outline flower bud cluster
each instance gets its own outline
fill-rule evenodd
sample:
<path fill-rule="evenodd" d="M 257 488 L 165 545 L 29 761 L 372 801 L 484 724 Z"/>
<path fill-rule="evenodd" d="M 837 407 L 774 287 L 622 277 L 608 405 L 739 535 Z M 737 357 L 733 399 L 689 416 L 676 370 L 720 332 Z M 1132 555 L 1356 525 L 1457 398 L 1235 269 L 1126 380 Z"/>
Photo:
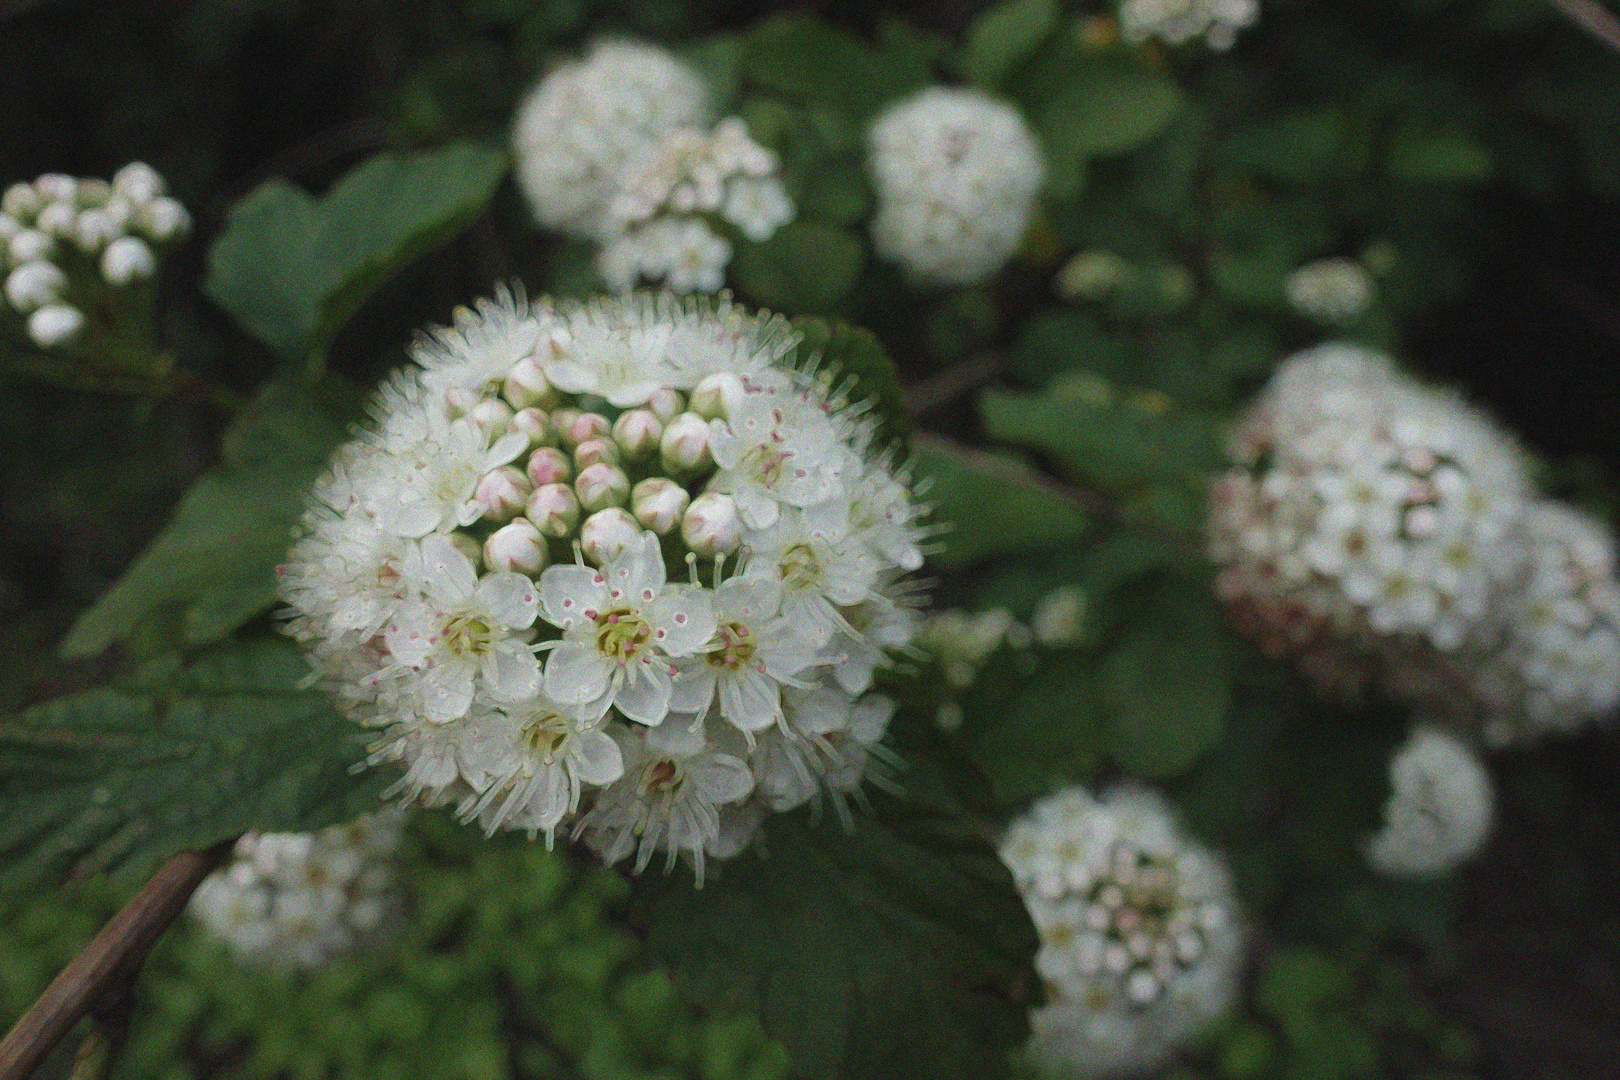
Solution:
<path fill-rule="evenodd" d="M 1238 625 L 1274 655 L 1291 655 L 1328 690 L 1352 695 L 1374 681 L 1391 693 L 1475 725 L 1496 743 L 1550 729 L 1566 729 L 1620 703 L 1620 637 L 1615 634 L 1613 565 L 1609 539 L 1598 527 L 1533 499 L 1521 456 L 1509 438 L 1465 405 L 1398 375 L 1385 356 L 1333 343 L 1287 360 L 1235 433 L 1230 450 L 1239 467 L 1217 480 L 1211 497 L 1211 554 L 1223 567 L 1216 586 Z"/>
<path fill-rule="evenodd" d="M 879 203 L 871 228 L 876 252 L 920 280 L 945 285 L 966 285 L 983 281 L 998 271 L 1020 244 L 1046 170 L 1037 143 L 1018 110 L 974 90 L 932 87 L 894 105 L 878 116 L 869 133 L 870 166 Z"/>
<path fill-rule="evenodd" d="M 1067 788 L 1036 803 L 1028 816 L 1012 824 L 999 848 L 1034 922 L 1041 943 L 1034 962 L 1047 987 L 1049 1003 L 1031 1014 L 1030 1058 L 1049 1068 L 1100 1077 L 1151 1071 L 1225 1009 L 1236 992 L 1243 954 L 1240 920 L 1225 867 L 1218 857 L 1185 837 L 1163 799 L 1137 786 L 1120 786 L 1095 799 L 1082 788 Z"/>
<path fill-rule="evenodd" d="M 643 43 L 611 40 L 596 42 L 583 60 L 564 64 L 539 81 L 516 113 L 512 137 L 517 181 L 540 224 L 598 240 L 604 236 L 609 208 L 627 166 L 673 132 L 710 123 L 709 90 L 700 76 L 665 50 Z"/>
<path fill-rule="evenodd" d="M 1172 45 L 1180 45 L 1202 35 L 1210 48 L 1221 51 L 1228 49 L 1235 43 L 1236 32 L 1253 24 L 1258 16 L 1258 0 L 1121 0 L 1119 14 L 1121 35 L 1128 41 L 1137 42 L 1154 36 Z"/>
<path fill-rule="evenodd" d="M 612 861 L 634 853 L 638 870 L 655 854 L 726 857 L 743 847 L 765 812 L 788 809 L 827 792 L 836 804 L 857 790 L 892 706 L 868 694 L 876 668 L 916 633 L 903 574 L 921 566 L 920 535 L 906 480 L 874 445 L 875 424 L 786 362 L 795 342 L 783 320 L 754 317 L 737 308 L 638 294 L 590 304 L 487 301 L 416 346 L 417 368 L 397 375 L 379 394 L 376 427 L 341 450 L 314 490 L 303 534 L 283 568 L 282 594 L 295 610 L 289 626 L 350 715 L 386 730 L 372 761 L 399 760 L 407 770 L 397 789 L 431 804 L 450 804 L 488 829 L 572 830 Z"/>
<path fill-rule="evenodd" d="M 1307 263 L 1294 271 L 1285 282 L 1285 292 L 1291 305 L 1301 312 L 1325 323 L 1348 323 L 1366 310 L 1372 299 L 1373 287 L 1370 277 L 1360 263 L 1348 258 L 1326 258 Z"/>
<path fill-rule="evenodd" d="M 1392 876 L 1416 877 L 1440 874 L 1471 858 L 1483 846 L 1491 831 L 1494 801 L 1489 773 L 1475 753 L 1457 738 L 1431 727 L 1418 727 L 1390 762 L 1392 793 L 1385 810 L 1385 826 L 1367 845 L 1368 862 L 1379 872 Z"/>
<path fill-rule="evenodd" d="M 724 271 L 733 251 L 729 242 L 714 232 L 706 218 L 718 215 L 752 241 L 763 241 L 794 217 L 794 207 L 781 182 L 776 155 L 751 140 L 741 119 L 733 117 L 722 120 L 712 131 L 686 127 L 673 131 L 626 168 L 608 211 L 608 232 L 597 262 L 598 271 L 610 288 L 628 292 L 639 280 L 662 281 L 675 292 L 718 292 L 724 282 Z"/>
<path fill-rule="evenodd" d="M 110 182 L 98 179 L 77 179 L 61 174 L 44 174 L 31 183 L 15 183 L 0 196 L 0 267 L 5 268 L 4 291 L 6 305 L 26 322 L 27 335 L 42 349 L 65 345 L 76 339 L 85 327 L 84 307 L 105 287 L 123 287 L 152 276 L 157 268 L 153 247 L 182 237 L 190 228 L 189 216 L 180 203 L 166 196 L 163 179 L 147 165 L 135 161 L 119 170 Z"/>
<path fill-rule="evenodd" d="M 189 912 L 246 963 L 277 968 L 313 968 L 375 939 L 394 909 L 395 856 L 405 815 L 391 808 L 313 833 L 248 833 L 237 842 L 230 862 L 204 880 L 191 899 Z"/>

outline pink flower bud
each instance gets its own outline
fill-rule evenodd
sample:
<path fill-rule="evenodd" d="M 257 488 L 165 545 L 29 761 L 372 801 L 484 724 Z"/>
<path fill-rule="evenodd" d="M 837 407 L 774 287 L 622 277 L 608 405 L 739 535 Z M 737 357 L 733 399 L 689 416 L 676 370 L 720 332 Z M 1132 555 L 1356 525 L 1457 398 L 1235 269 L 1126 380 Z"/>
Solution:
<path fill-rule="evenodd" d="M 691 500 L 685 489 L 673 481 L 663 477 L 651 477 L 638 482 L 631 490 L 631 506 L 634 517 L 646 528 L 659 535 L 667 534 L 680 523 Z"/>
<path fill-rule="evenodd" d="M 533 407 L 524 407 L 515 413 L 510 427 L 528 437 L 531 446 L 545 446 L 554 438 L 550 423 L 550 418 L 545 412 Z"/>
<path fill-rule="evenodd" d="M 483 547 L 485 567 L 492 571 L 511 571 L 528 574 L 535 574 L 547 565 L 549 557 L 546 541 L 537 528 L 526 518 L 517 518 L 490 534 Z"/>
<path fill-rule="evenodd" d="M 662 465 L 667 473 L 690 474 L 709 468 L 713 463 L 709 445 L 710 429 L 707 421 L 694 413 L 686 412 L 674 417 L 664 430 L 660 444 Z"/>
<path fill-rule="evenodd" d="M 477 402 L 466 414 L 480 430 L 497 438 L 508 431 L 514 414 L 503 402 L 493 398 L 485 398 Z"/>
<path fill-rule="evenodd" d="M 681 538 L 692 552 L 704 558 L 736 551 L 742 540 L 743 526 L 735 501 L 729 495 L 710 492 L 698 496 L 685 511 L 681 525 Z"/>
<path fill-rule="evenodd" d="M 560 450 L 548 446 L 535 449 L 527 462 L 527 475 L 536 488 L 552 484 L 561 484 L 569 482 L 573 476 L 573 468 L 569 457 Z"/>
<path fill-rule="evenodd" d="M 598 511 L 623 504 L 629 492 L 629 481 L 621 469 L 605 462 L 599 462 L 583 469 L 575 480 L 574 487 L 582 507 L 588 512 Z"/>
<path fill-rule="evenodd" d="M 679 392 L 671 388 L 661 387 L 653 392 L 643 407 L 651 412 L 663 423 L 667 423 L 685 409 L 684 400 Z"/>
<path fill-rule="evenodd" d="M 601 438 L 590 438 L 579 444 L 574 453 L 575 469 L 582 471 L 592 465 L 599 463 L 617 465 L 620 461 L 620 453 L 618 445 L 609 439 Z"/>
<path fill-rule="evenodd" d="M 623 507 L 611 507 L 597 512 L 586 519 L 580 528 L 581 544 L 586 558 L 600 566 L 616 557 L 632 542 L 642 535 L 642 528 Z"/>
<path fill-rule="evenodd" d="M 648 409 L 640 408 L 624 412 L 615 422 L 612 429 L 613 439 L 623 452 L 626 460 L 639 461 L 652 457 L 658 451 L 664 428 L 663 421 Z"/>
<path fill-rule="evenodd" d="M 568 446 L 576 446 L 590 439 L 608 437 L 611 432 L 611 426 L 605 417 L 599 414 L 590 412 L 579 412 L 568 416 L 558 429 L 559 435 Z M 559 424 L 558 417 L 563 414 L 563 409 L 553 413 L 553 425 Z"/>
<path fill-rule="evenodd" d="M 689 408 L 693 412 L 706 419 L 728 419 L 736 413 L 743 400 L 745 392 L 741 379 L 734 374 L 722 372 L 711 374 L 703 378 L 692 391 Z"/>
<path fill-rule="evenodd" d="M 502 389 L 503 395 L 512 406 L 519 409 L 529 406 L 548 407 L 556 403 L 558 395 L 534 359 L 526 357 L 515 365 L 504 381 Z"/>
<path fill-rule="evenodd" d="M 494 521 L 507 521 L 521 513 L 533 486 L 522 472 L 510 466 L 502 466 L 486 474 L 479 480 L 474 492 L 474 500 L 483 510 L 482 516 Z"/>
<path fill-rule="evenodd" d="M 579 520 L 580 508 L 578 500 L 572 487 L 562 483 L 553 483 L 537 487 L 525 504 L 525 515 L 544 536 L 560 538 L 570 536 Z"/>

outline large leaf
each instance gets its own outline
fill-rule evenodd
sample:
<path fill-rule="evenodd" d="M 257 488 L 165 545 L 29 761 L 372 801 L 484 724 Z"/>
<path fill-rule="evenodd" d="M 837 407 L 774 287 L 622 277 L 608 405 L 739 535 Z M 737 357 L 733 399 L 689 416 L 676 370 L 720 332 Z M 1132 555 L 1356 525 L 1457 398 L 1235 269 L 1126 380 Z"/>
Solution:
<path fill-rule="evenodd" d="M 1092 661 L 1071 650 L 1043 658 L 1033 672 L 1005 652 L 991 659 L 963 700 L 964 720 L 960 733 L 976 764 L 989 778 L 997 804 L 1007 808 L 1067 785 L 1090 780 L 1102 764 L 1108 733 Z"/>
<path fill-rule="evenodd" d="M 305 686 L 309 670 L 291 643 L 263 641 L 227 646 L 186 668 L 158 673 L 129 689 L 95 689 L 36 706 L 0 727 L 0 883 L 30 887 L 62 877 L 108 871 L 133 878 L 181 848 L 205 846 L 252 827 L 299 832 L 322 827 L 375 807 L 381 776 L 357 776 L 351 769 L 363 756 L 358 729 L 334 710 L 323 692 Z"/>
<path fill-rule="evenodd" d="M 1088 520 L 1074 504 L 1052 490 L 1033 470 L 1012 460 L 975 451 L 932 437 L 917 437 L 913 469 L 919 480 L 929 480 L 929 487 L 918 486 L 933 509 L 933 520 L 944 528 L 940 538 L 943 547 L 933 558 L 942 565 L 958 565 L 989 555 L 1075 541 L 1091 528 Z"/>
<path fill-rule="evenodd" d="M 1167 76 L 1120 59 L 1088 56 L 1076 65 L 1056 96 L 1037 102 L 1036 126 L 1046 146 L 1050 166 L 1049 187 L 1059 196 L 1072 194 L 1080 182 L 1084 162 L 1092 157 L 1122 153 L 1140 146 L 1166 127 L 1182 105 L 1182 94 Z"/>
<path fill-rule="evenodd" d="M 1059 9 L 1055 0 L 1004 0 L 982 11 L 970 27 L 959 65 L 962 72 L 970 81 L 991 92 L 1001 89 L 1005 79 L 1019 63 L 1033 53 L 1052 32 L 1057 23 Z"/>
<path fill-rule="evenodd" d="M 182 499 L 168 525 L 110 590 L 79 618 L 60 647 L 64 656 L 94 655 L 157 615 L 176 618 L 181 645 L 194 646 L 218 641 L 275 603 L 275 568 L 290 547 L 292 530 L 303 509 L 305 492 L 345 433 L 356 402 L 339 392 L 323 395 L 290 380 L 268 383 L 224 441 L 222 462 L 203 476 Z"/>
<path fill-rule="evenodd" d="M 806 12 L 783 13 L 761 22 L 744 42 L 744 71 L 751 82 L 798 101 L 826 105 L 855 116 L 867 116 L 892 101 L 927 85 L 931 80 L 926 66 L 910 53 L 880 50 L 855 38 L 846 31 Z"/>
<path fill-rule="evenodd" d="M 909 422 L 904 395 L 894 364 L 875 335 L 864 329 L 838 320 L 811 316 L 802 316 L 792 320 L 792 326 L 800 336 L 795 359 L 796 366 L 813 365 L 832 374 L 834 385 L 848 384 L 848 397 L 855 402 L 869 402 L 872 415 L 880 422 L 877 446 L 885 448 L 892 446 L 903 452 L 907 445 Z"/>
<path fill-rule="evenodd" d="M 205 291 L 247 329 L 285 359 L 322 354 L 339 327 L 377 286 L 404 264 L 457 234 L 484 206 L 507 169 L 505 153 L 473 144 L 457 144 L 423 155 L 378 154 L 344 178 L 320 200 L 281 179 L 270 180 L 238 203 L 210 253 Z"/>
<path fill-rule="evenodd" d="M 723 865 L 699 891 L 693 889 L 689 873 L 639 878 L 632 899 L 632 919 L 645 929 L 648 944 L 687 993 L 717 1013 L 745 1009 L 758 1014 L 768 1034 L 786 1047 L 795 1075 L 810 1078 L 926 1077 L 930 1080 L 982 1080 L 1007 1074 L 1006 1052 L 1026 1034 L 1025 976 L 1035 943 L 1029 920 L 995 851 L 965 824 L 933 811 L 883 798 L 884 820 L 857 813 L 848 832 L 829 814 L 816 823 L 808 808 L 770 818 L 764 826 L 764 853 L 750 851 Z"/>
<path fill-rule="evenodd" d="M 741 245 L 732 262 L 731 273 L 739 288 L 761 306 L 794 312 L 826 310 L 846 295 L 853 286 L 865 263 L 865 247 L 851 230 L 822 222 L 800 220 L 786 224 L 765 241 Z"/>

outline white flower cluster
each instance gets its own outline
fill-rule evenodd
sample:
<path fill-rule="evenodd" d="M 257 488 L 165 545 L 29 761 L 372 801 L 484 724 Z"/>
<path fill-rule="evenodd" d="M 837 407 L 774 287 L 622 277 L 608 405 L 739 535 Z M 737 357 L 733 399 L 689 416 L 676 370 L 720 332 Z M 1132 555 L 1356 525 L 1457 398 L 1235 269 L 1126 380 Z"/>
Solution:
<path fill-rule="evenodd" d="M 110 182 L 98 179 L 78 179 L 62 174 L 44 174 L 31 183 L 15 183 L 0 196 L 0 245 L 4 245 L 5 299 L 10 308 L 25 319 L 28 336 L 43 349 L 64 345 L 78 337 L 85 324 L 82 296 L 94 280 L 116 288 L 153 276 L 157 264 L 151 245 L 165 243 L 188 232 L 191 219 L 180 203 L 165 195 L 164 180 L 150 167 L 137 161 L 120 169 Z"/>
<path fill-rule="evenodd" d="M 394 908 L 395 856 L 405 815 L 392 808 L 314 833 L 248 833 L 237 841 L 231 861 L 205 879 L 192 897 L 189 911 L 244 962 L 276 968 L 313 968 L 375 939 Z"/>
<path fill-rule="evenodd" d="M 906 482 L 874 444 L 875 422 L 784 361 L 796 342 L 782 321 L 657 294 L 591 303 L 487 302 L 416 346 L 417 367 L 386 384 L 376 405 L 377 427 L 342 449 L 314 491 L 304 533 L 283 568 L 283 595 L 296 611 L 290 626 L 351 715 L 388 730 L 373 759 L 404 762 L 403 792 L 495 828 L 581 834 L 611 862 L 635 852 L 639 870 L 654 854 L 726 857 L 743 847 L 765 811 L 787 810 L 828 791 L 836 804 L 857 789 L 893 706 L 867 693 L 876 667 L 916 633 L 902 575 L 921 566 L 920 532 Z"/>
<path fill-rule="evenodd" d="M 1013 823 L 999 849 L 1034 921 L 1041 943 L 1034 963 L 1048 987 L 1049 1004 L 1033 1012 L 1029 1057 L 1042 1066 L 1098 1078 L 1150 1071 L 1226 1009 L 1237 989 L 1244 950 L 1239 915 L 1222 860 L 1185 836 L 1162 798 L 1138 786 L 1121 786 L 1095 799 L 1082 788 L 1067 788 L 1038 802 L 1027 817 Z"/>
<path fill-rule="evenodd" d="M 560 66 L 539 82 L 517 110 L 512 137 L 517 180 L 540 224 L 596 239 L 602 235 L 609 206 L 627 166 L 650 147 L 678 129 L 705 125 L 710 119 L 709 90 L 699 75 L 667 52 L 649 44 L 612 40 L 595 43 L 585 59 Z"/>
<path fill-rule="evenodd" d="M 1385 827 L 1369 842 L 1367 853 L 1371 866 L 1389 876 L 1425 876 L 1443 873 L 1473 856 L 1486 843 L 1493 821 L 1493 796 L 1489 772 L 1477 756 L 1458 739 L 1432 727 L 1419 727 L 1390 762 L 1392 793 L 1385 809 Z"/>
<path fill-rule="evenodd" d="M 1351 321 L 1364 312 L 1372 300 L 1373 290 L 1371 279 L 1360 263 L 1348 258 L 1325 258 L 1303 265 L 1293 272 L 1285 282 L 1285 292 L 1290 303 L 1300 312 L 1327 323 L 1339 323 Z"/>
<path fill-rule="evenodd" d="M 1210 540 L 1212 557 L 1223 566 L 1216 585 L 1237 623 L 1274 655 L 1291 655 L 1326 688 L 1352 694 L 1374 680 L 1391 693 L 1476 724 L 1496 743 L 1550 728 L 1566 729 L 1620 703 L 1620 654 L 1611 543 L 1598 526 L 1533 499 L 1520 453 L 1509 438 L 1459 401 L 1399 376 L 1387 358 L 1349 345 L 1330 344 L 1290 357 L 1241 423 L 1230 446 L 1238 467 L 1217 480 L 1211 499 Z"/>
<path fill-rule="evenodd" d="M 1258 0 L 1121 0 L 1119 14 L 1122 37 L 1135 43 L 1154 36 L 1172 45 L 1180 45 L 1202 35 L 1210 48 L 1223 51 L 1235 44 L 1236 32 L 1253 24 L 1258 16 Z"/>
<path fill-rule="evenodd" d="M 876 251 L 920 280 L 947 285 L 973 284 L 989 278 L 1005 263 L 1021 242 L 1046 169 L 1038 146 L 1018 110 L 974 90 L 932 87 L 890 107 L 876 119 L 869 133 L 870 164 L 879 204 L 871 228 Z"/>
<path fill-rule="evenodd" d="M 766 240 L 796 212 L 780 180 L 776 155 L 751 140 L 741 119 L 733 117 L 721 121 L 711 132 L 694 127 L 676 129 L 626 167 L 607 212 L 606 242 L 597 259 L 597 269 L 609 287 L 622 292 L 632 290 L 640 279 L 663 283 L 676 292 L 718 292 L 724 283 L 724 271 L 732 254 L 731 244 L 711 229 L 704 215 L 718 215 L 753 241 Z"/>

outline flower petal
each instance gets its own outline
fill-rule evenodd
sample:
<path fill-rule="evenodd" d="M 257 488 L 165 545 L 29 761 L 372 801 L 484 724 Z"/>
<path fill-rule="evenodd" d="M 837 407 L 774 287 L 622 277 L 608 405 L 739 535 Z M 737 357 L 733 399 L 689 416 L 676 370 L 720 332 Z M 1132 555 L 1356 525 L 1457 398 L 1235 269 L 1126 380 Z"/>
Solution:
<path fill-rule="evenodd" d="M 547 568 L 542 574 L 539 583 L 540 611 L 546 621 L 567 631 L 586 617 L 583 613 L 588 610 L 600 610 L 605 606 L 608 594 L 604 576 L 592 568 L 575 565 L 561 565 Z"/>
<path fill-rule="evenodd" d="M 525 575 L 513 572 L 502 571 L 486 575 L 479 583 L 474 594 L 474 603 L 501 625 L 516 629 L 526 628 L 534 622 L 538 609 L 538 592 L 533 581 Z"/>
<path fill-rule="evenodd" d="M 595 650 L 576 642 L 565 642 L 554 650 L 545 665 L 544 686 L 546 694 L 557 702 L 567 704 L 581 704 L 593 701 L 607 693 L 614 666 L 610 660 Z"/>
<path fill-rule="evenodd" d="M 689 655 L 710 641 L 718 626 L 710 594 L 700 587 L 673 585 L 665 588 L 647 612 L 648 619 L 654 628 L 654 639 L 666 655 L 674 657 Z"/>
<path fill-rule="evenodd" d="M 666 666 L 660 660 L 650 660 L 643 663 L 626 668 L 624 678 L 614 694 L 614 704 L 628 718 L 650 726 L 661 724 L 668 712 L 672 691 L 672 681 Z"/>
<path fill-rule="evenodd" d="M 605 787 L 622 776 L 625 768 L 622 754 L 617 743 L 601 729 L 597 728 L 581 733 L 571 761 L 574 773 L 582 782 Z"/>
<path fill-rule="evenodd" d="M 526 645 L 514 638 L 495 643 L 483 658 L 482 673 L 491 690 L 497 697 L 510 701 L 520 701 L 533 697 L 539 688 L 541 673 L 538 661 Z"/>

